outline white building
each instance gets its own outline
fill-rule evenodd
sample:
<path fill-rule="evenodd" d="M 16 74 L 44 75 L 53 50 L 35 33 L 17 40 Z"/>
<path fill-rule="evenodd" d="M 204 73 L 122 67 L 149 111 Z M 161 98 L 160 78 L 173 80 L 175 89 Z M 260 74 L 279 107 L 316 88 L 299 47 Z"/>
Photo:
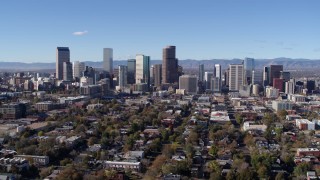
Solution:
<path fill-rule="evenodd" d="M 103 69 L 111 75 L 112 73 L 113 75 L 113 49 L 111 48 L 104 48 L 103 51 Z"/>
<path fill-rule="evenodd" d="M 139 54 L 137 55 L 136 56 L 136 84 L 143 83 L 147 83 L 145 84 L 150 85 L 150 56 L 147 56 Z"/>
<path fill-rule="evenodd" d="M 238 91 L 243 84 L 244 80 L 243 75 L 244 77 L 243 69 L 243 65 L 241 64 L 230 64 L 229 67 L 229 90 L 232 91 Z"/>
<path fill-rule="evenodd" d="M 275 87 L 267 86 L 265 90 L 266 91 L 265 94 L 267 98 L 278 98 L 279 96 L 279 89 L 273 88 Z"/>
<path fill-rule="evenodd" d="M 301 130 L 315 130 L 315 123 L 310 121 L 307 119 L 296 119 L 296 126 Z"/>
<path fill-rule="evenodd" d="M 283 101 L 275 100 L 273 101 L 272 102 L 272 106 L 273 110 L 277 111 L 284 110 L 292 110 L 293 104 L 292 102 L 288 101 Z"/>
<path fill-rule="evenodd" d="M 295 83 L 292 81 L 287 81 L 289 82 L 285 82 L 285 93 L 288 94 L 294 94 L 295 92 Z"/>
<path fill-rule="evenodd" d="M 266 131 L 267 127 L 267 126 L 263 124 L 261 125 L 256 124 L 253 122 L 248 121 L 244 122 L 243 126 L 243 130 L 246 131 L 251 130 L 255 130 L 262 131 L 262 132 Z"/>
<path fill-rule="evenodd" d="M 85 63 L 83 62 L 76 61 L 74 62 L 73 63 L 73 78 L 78 78 L 82 77 L 83 72 L 85 69 Z"/>

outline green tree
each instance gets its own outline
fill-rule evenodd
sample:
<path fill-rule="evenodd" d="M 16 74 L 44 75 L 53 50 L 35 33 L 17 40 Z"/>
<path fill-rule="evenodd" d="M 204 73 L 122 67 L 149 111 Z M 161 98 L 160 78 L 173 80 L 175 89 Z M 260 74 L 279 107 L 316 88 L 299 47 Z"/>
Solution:
<path fill-rule="evenodd" d="M 218 150 L 219 150 L 216 146 L 212 145 L 209 150 L 209 154 L 215 158 L 216 158 L 218 154 Z"/>
<path fill-rule="evenodd" d="M 303 162 L 299 164 L 294 168 L 294 173 L 296 176 L 300 176 L 304 175 L 302 176 L 306 175 L 307 171 L 311 169 L 311 165 L 307 162 Z"/>
<path fill-rule="evenodd" d="M 275 180 L 281 180 L 285 179 L 285 176 L 283 172 L 279 172 L 279 174 L 278 172 L 275 178 Z"/>

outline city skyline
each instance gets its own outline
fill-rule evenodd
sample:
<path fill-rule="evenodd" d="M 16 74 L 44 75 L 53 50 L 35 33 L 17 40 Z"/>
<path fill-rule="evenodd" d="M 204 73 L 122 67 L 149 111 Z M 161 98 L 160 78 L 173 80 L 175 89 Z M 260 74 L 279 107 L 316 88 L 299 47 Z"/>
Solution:
<path fill-rule="evenodd" d="M 227 59 L 249 57 L 254 57 L 255 59 L 284 57 L 297 58 L 320 59 L 320 47 L 316 40 L 320 38 L 318 32 L 320 28 L 318 24 L 314 23 L 319 15 L 317 8 L 320 2 L 314 1 L 303 2 L 293 1 L 257 1 L 246 0 L 234 2 L 228 1 L 223 2 L 206 0 L 200 3 L 191 1 L 170 2 L 171 6 L 166 6 L 168 1 L 151 3 L 143 0 L 137 2 L 123 1 L 106 2 L 102 1 L 88 2 L 71 0 L 64 3 L 62 7 L 58 1 L 41 1 L 19 2 L 11 1 L 3 2 L 0 11 L 6 20 L 2 22 L 2 31 L 0 37 L 5 44 L 0 45 L 1 52 L 0 61 L 47 62 L 54 62 L 55 56 L 51 49 L 58 46 L 72 48 L 71 61 L 102 61 L 101 48 L 110 47 L 115 50 L 114 60 L 124 60 L 134 58 L 136 54 L 147 54 L 156 59 L 160 60 L 162 55 L 161 48 L 172 43 L 180 49 L 176 56 L 181 60 L 186 59 Z M 134 8 L 145 8 L 145 11 L 131 13 Z M 175 16 L 168 15 L 168 11 L 175 12 Z M 104 10 L 106 6 L 111 7 L 108 11 Z M 86 8 L 94 9 L 87 13 Z M 103 19 L 107 23 L 100 23 Z"/>

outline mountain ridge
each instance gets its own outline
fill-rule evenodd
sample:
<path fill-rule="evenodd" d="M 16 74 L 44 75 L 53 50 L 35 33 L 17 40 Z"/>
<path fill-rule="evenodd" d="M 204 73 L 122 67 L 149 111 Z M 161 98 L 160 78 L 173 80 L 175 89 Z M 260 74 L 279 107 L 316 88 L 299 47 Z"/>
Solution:
<path fill-rule="evenodd" d="M 266 66 L 273 64 L 279 64 L 284 66 L 284 69 L 315 69 L 320 68 L 320 60 L 316 59 L 315 60 L 300 58 L 295 59 L 287 58 L 281 57 L 283 58 L 265 59 L 255 59 L 255 69 L 261 69 Z M 189 69 L 197 69 L 199 64 L 205 64 L 205 69 L 212 69 L 215 64 L 221 64 L 222 69 L 226 69 L 229 64 L 236 64 L 241 63 L 242 59 L 233 58 L 235 59 L 222 59 L 200 60 L 187 59 L 185 60 L 179 60 L 179 64 L 184 68 Z M 49 63 L 41 62 L 28 63 L 20 62 L 12 62 L 0 61 L 0 69 L 7 70 L 13 69 L 20 70 L 26 70 L 49 69 L 55 69 L 55 62 L 47 62 Z M 91 66 L 95 68 L 102 68 L 102 61 L 83 61 L 87 66 Z M 115 60 L 113 63 L 115 69 L 119 65 L 126 65 L 127 61 L 125 60 Z M 151 65 L 156 64 L 161 64 L 163 60 L 151 60 Z"/>

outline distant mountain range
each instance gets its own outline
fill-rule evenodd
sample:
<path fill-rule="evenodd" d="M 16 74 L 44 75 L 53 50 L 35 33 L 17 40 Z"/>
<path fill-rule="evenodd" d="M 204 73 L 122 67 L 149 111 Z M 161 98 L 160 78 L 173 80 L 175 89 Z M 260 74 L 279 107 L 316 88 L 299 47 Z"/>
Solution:
<path fill-rule="evenodd" d="M 279 58 L 273 59 L 255 59 L 255 65 L 256 69 L 261 69 L 266 66 L 273 64 L 279 64 L 284 66 L 284 69 L 288 70 L 311 69 L 316 69 L 320 68 L 320 60 L 301 59 Z M 226 69 L 229 64 L 236 64 L 241 63 L 242 59 L 234 59 L 230 60 L 224 59 L 200 60 L 193 60 L 187 59 L 189 60 L 179 60 L 179 65 L 186 69 L 197 69 L 199 64 L 205 64 L 205 69 L 212 69 L 215 64 L 221 64 L 222 69 Z M 55 69 L 55 63 L 34 63 L 12 62 L 0 62 L 0 70 L 36 70 L 51 69 Z M 95 68 L 102 68 L 102 61 L 85 61 L 86 66 L 91 66 Z M 114 60 L 114 67 L 117 67 L 119 65 L 126 65 L 128 61 L 124 60 Z M 151 64 L 160 64 L 163 62 L 160 60 L 151 60 Z"/>

